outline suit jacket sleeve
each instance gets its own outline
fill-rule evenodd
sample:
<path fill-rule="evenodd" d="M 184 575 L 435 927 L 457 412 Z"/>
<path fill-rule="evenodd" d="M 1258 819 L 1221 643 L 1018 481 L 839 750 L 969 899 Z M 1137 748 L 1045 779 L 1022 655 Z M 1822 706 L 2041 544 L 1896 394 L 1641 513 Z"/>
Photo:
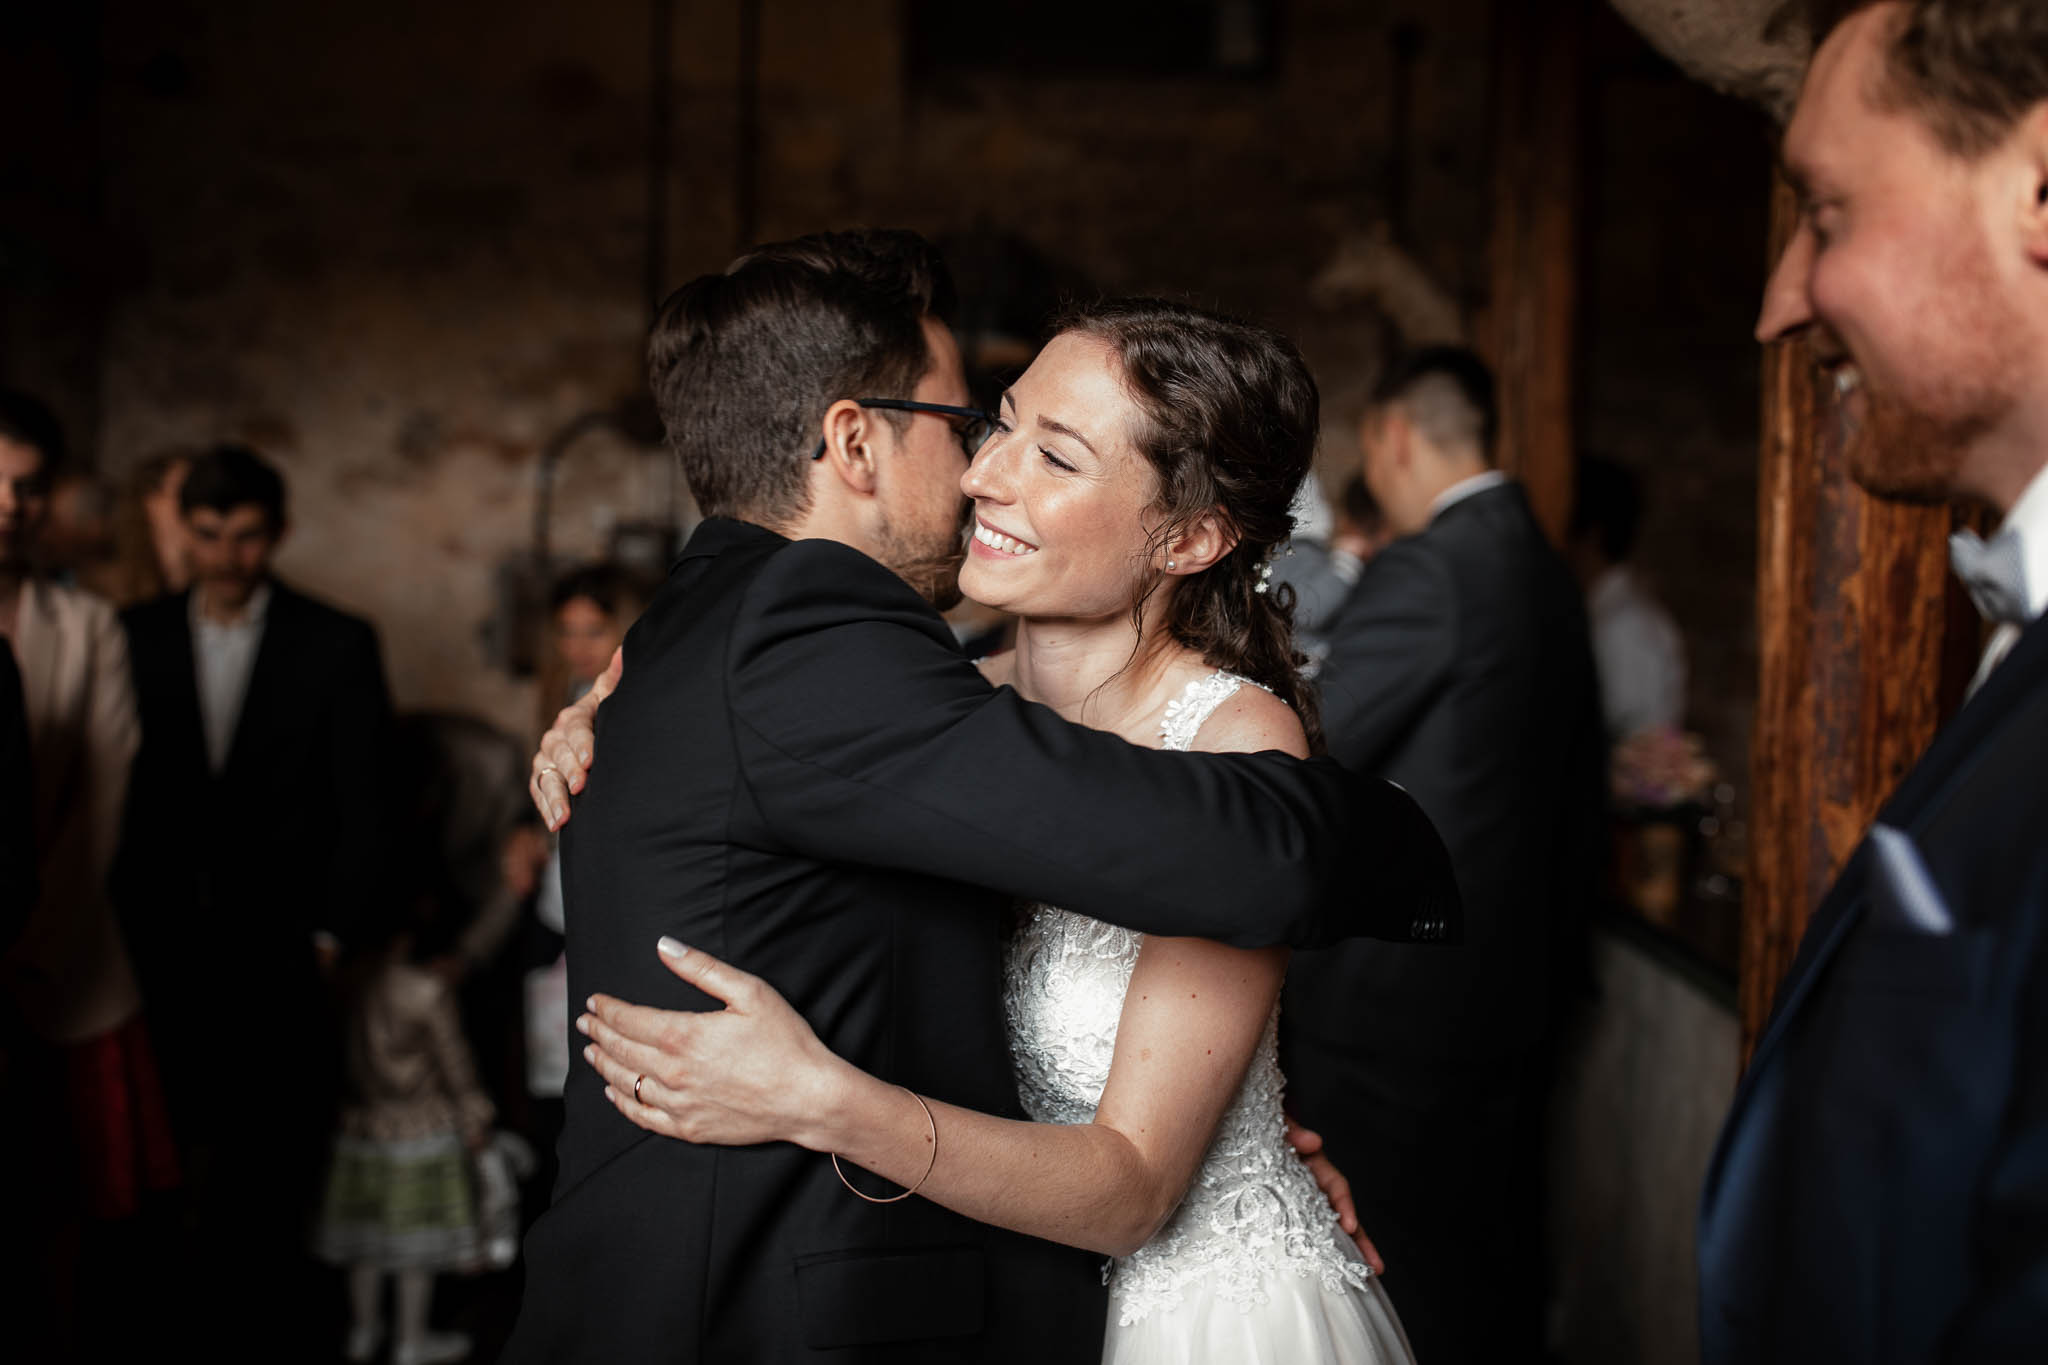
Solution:
<path fill-rule="evenodd" d="M 767 827 L 790 851 L 814 858 L 935 874 L 1062 906 L 1150 933 L 1203 936 L 1249 946 L 1285 942 L 1306 946 L 1364 933 L 1399 939 L 1449 937 L 1457 931 L 1456 894 L 1440 840 L 1413 802 L 1390 784 L 1356 778 L 1329 761 L 1303 763 L 1280 754 L 1213 756 L 1155 752 L 1064 721 L 1006 688 L 992 692 L 925 604 L 872 560 L 830 542 L 808 541 L 776 553 L 754 582 L 732 638 L 729 671 L 734 738 L 751 794 Z"/>
<path fill-rule="evenodd" d="M 1457 632 L 1456 598 L 1447 566 L 1424 541 L 1412 537 L 1389 547 L 1368 564 L 1349 600 L 1327 630 L 1330 649 L 1320 677 L 1324 729 L 1333 756 L 1361 773 L 1379 770 L 1391 748 L 1432 700 L 1455 659 Z"/>
<path fill-rule="evenodd" d="M 391 844 L 382 795 L 377 789 L 378 757 L 386 752 L 391 710 L 377 637 L 366 623 L 349 619 L 335 657 L 327 740 L 334 826 L 329 873 L 324 879 L 325 900 L 314 908 L 319 918 L 311 927 L 347 944 L 373 898 L 390 893 L 381 876 L 382 861 Z"/>

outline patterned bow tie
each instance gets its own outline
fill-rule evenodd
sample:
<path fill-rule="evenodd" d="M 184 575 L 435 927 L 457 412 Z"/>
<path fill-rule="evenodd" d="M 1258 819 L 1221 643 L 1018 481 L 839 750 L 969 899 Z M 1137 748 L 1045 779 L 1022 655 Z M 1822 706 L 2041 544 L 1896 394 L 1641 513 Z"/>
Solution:
<path fill-rule="evenodd" d="M 2034 615 L 2028 608 L 2025 566 L 2020 539 L 2014 530 L 2006 529 L 1987 542 L 1971 531 L 1958 531 L 1950 537 L 1951 562 L 1956 575 L 1963 582 L 1980 614 L 1992 624 L 2027 625 Z"/>

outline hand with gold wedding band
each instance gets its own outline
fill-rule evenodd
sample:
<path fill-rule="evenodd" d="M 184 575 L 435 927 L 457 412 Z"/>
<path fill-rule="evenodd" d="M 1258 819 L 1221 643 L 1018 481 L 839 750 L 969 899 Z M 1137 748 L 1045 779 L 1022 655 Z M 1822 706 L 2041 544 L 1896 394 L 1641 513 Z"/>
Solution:
<path fill-rule="evenodd" d="M 741 1145 L 782 1140 L 825 1151 L 815 1124 L 854 1070 L 823 1045 L 800 1015 L 766 982 L 705 953 L 664 938 L 658 950 L 664 965 L 683 981 L 724 1004 L 724 1009 L 677 1011 L 634 1005 L 603 995 L 593 996 L 575 1026 L 591 1040 L 582 1056 L 605 1080 L 605 1096 L 629 1121 L 650 1132 L 698 1143 Z"/>
<path fill-rule="evenodd" d="M 619 649 L 585 697 L 559 712 L 552 727 L 544 734 L 530 766 L 529 793 L 550 831 L 559 830 L 570 817 L 570 797 L 583 789 L 594 757 L 594 724 L 598 706 L 617 687 L 623 668 L 623 648 Z"/>

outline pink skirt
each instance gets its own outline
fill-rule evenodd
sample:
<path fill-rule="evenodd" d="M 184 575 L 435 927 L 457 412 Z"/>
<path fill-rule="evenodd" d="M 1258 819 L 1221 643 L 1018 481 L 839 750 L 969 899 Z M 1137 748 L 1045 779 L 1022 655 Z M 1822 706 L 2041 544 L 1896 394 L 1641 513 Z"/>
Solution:
<path fill-rule="evenodd" d="M 143 1193 L 166 1191 L 179 1185 L 179 1166 L 165 1102 L 142 1016 L 138 1013 L 109 1031 L 61 1048 L 66 1109 L 74 1141 L 80 1187 L 87 1212 L 97 1219 L 120 1219 L 137 1213 Z"/>

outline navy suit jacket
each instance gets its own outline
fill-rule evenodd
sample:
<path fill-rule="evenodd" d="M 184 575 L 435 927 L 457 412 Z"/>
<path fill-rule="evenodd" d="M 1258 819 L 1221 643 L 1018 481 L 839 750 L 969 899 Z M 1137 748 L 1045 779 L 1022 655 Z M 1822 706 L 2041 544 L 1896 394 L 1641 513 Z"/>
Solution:
<path fill-rule="evenodd" d="M 626 637 L 624 681 L 598 713 L 598 761 L 563 839 L 570 997 L 601 991 L 669 1009 L 716 1008 L 660 965 L 654 942 L 667 933 L 761 976 L 783 993 L 836 1052 L 885 1079 L 958 1104 L 1019 1118 L 999 999 L 1008 896 L 1048 901 L 1145 930 L 1258 943 L 1312 943 L 1371 929 L 1404 937 L 1455 932 L 1456 897 L 1445 852 L 1414 803 L 1388 784 L 1354 778 L 1329 760 L 1157 753 L 1072 724 L 981 679 L 937 614 L 890 571 L 848 547 L 713 517 L 698 529 L 661 592 Z M 629 1124 L 602 1097 L 598 1073 L 579 1061 L 570 1073 L 555 1201 L 528 1238 L 527 1290 L 506 1362 L 1090 1362 L 1100 1359 L 1105 1303 L 1096 1256 L 982 1226 L 921 1199 L 871 1206 L 842 1189 L 825 1157 L 783 1143 L 724 1149 L 655 1137 Z M 1349 891 L 1373 873 L 1386 887 L 1367 904 Z"/>
<path fill-rule="evenodd" d="M 1780 1361 L 2048 1360 L 2048 771 L 2048 620 L 2036 621 L 1908 775 L 1813 916 L 1722 1134 L 1707 1177 L 1698 1232 L 1704 1362 L 1710 1365 Z"/>

